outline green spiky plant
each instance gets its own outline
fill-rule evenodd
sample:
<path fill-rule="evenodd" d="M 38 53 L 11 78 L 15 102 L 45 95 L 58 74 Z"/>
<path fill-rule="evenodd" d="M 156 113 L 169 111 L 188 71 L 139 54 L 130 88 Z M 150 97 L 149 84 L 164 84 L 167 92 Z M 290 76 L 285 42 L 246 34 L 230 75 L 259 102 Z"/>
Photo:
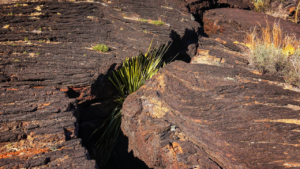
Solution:
<path fill-rule="evenodd" d="M 150 51 L 151 43 L 147 53 L 145 54 L 140 53 L 138 56 L 126 59 L 123 63 L 121 68 L 112 73 L 112 77 L 109 79 L 119 92 L 119 97 L 116 101 L 119 105 L 113 110 L 111 114 L 101 126 L 93 132 L 92 136 L 99 131 L 103 131 L 98 139 L 94 145 L 94 154 L 97 160 L 101 165 L 105 165 L 109 159 L 112 151 L 116 144 L 119 135 L 121 122 L 121 108 L 126 97 L 132 93 L 136 91 L 149 79 L 156 74 L 161 67 L 165 64 L 162 59 L 169 47 L 169 44 L 161 47 L 156 47 Z"/>

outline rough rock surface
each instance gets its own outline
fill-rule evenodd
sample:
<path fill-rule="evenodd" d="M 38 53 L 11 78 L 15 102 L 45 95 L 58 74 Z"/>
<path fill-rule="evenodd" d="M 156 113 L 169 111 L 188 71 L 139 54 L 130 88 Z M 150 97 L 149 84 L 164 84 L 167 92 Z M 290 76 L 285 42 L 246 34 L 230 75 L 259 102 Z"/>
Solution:
<path fill-rule="evenodd" d="M 133 150 L 135 156 L 143 160 L 149 167 L 160 168 L 247 168 L 279 168 L 300 167 L 299 158 L 300 158 L 299 135 L 300 128 L 299 124 L 300 102 L 300 92 L 291 90 L 292 87 L 284 84 L 283 79 L 254 74 L 243 68 L 237 67 L 196 64 L 189 64 L 177 61 L 162 69 L 159 74 L 149 81 L 135 93 L 127 98 L 123 106 L 122 130 L 129 139 L 129 150 Z"/>
<path fill-rule="evenodd" d="M 250 12 L 234 9 L 216 9 L 207 11 L 204 16 L 211 22 L 224 27 L 224 31 L 209 32 L 210 38 L 199 38 L 197 53 L 191 60 L 190 64 L 177 61 L 165 67 L 136 92 L 126 99 L 122 109 L 122 130 L 129 139 L 129 151 L 133 150 L 135 156 L 143 160 L 149 167 L 158 168 L 204 168 L 299 168 L 300 148 L 299 149 L 300 123 L 299 116 L 300 110 L 299 89 L 285 83 L 283 78 L 268 74 L 263 75 L 258 72 L 247 67 L 247 61 L 240 47 L 231 42 L 238 40 L 243 40 L 243 34 L 234 33 L 240 30 L 245 31 L 251 26 L 257 26 L 256 20 L 246 20 L 245 16 Z M 288 22 L 280 22 L 286 24 L 284 29 L 290 29 L 288 33 L 294 33 L 298 36 L 299 27 Z M 241 17 L 232 17 L 230 28 L 229 18 L 234 15 Z M 238 28 L 234 25 L 243 25 Z"/>
<path fill-rule="evenodd" d="M 213 7 L 227 7 L 250 8 L 242 0 L 214 1 L 193 1 L 175 0 L 169 1 L 127 0 L 97 1 L 65 2 L 53 0 L 35 2 L 23 2 L 18 5 L 12 4 L 0 5 L 0 138 L 0 168 L 95 168 L 96 162 L 88 159 L 88 155 L 81 142 L 88 148 L 91 144 L 87 139 L 96 127 L 106 116 L 113 106 L 114 91 L 107 83 L 107 78 L 111 71 L 126 58 L 137 54 L 139 50 L 146 51 L 152 39 L 155 38 L 153 44 L 162 43 L 169 41 L 173 42 L 168 56 L 173 56 L 179 52 L 177 59 L 195 63 L 228 64 L 232 66 L 246 66 L 246 61 L 241 58 L 232 58 L 232 52 L 226 53 L 223 48 L 230 49 L 236 54 L 241 48 L 229 43 L 223 44 L 215 39 L 199 38 L 201 31 L 200 24 L 192 20 L 190 12 L 195 14 Z M 121 138 L 113 155 L 111 168 L 148 168 L 140 161 L 137 165 L 118 151 L 124 148 L 121 144 L 126 144 L 126 138 Z M 99 43 L 105 43 L 111 50 L 106 53 L 95 52 L 91 47 Z M 138 20 L 141 19 L 165 21 L 165 25 L 159 26 Z M 203 159 L 205 165 L 218 167 L 214 159 Z M 209 56 L 218 53 L 219 58 Z M 215 44 L 218 48 L 211 49 Z M 197 57 L 205 55 L 204 59 Z M 152 166 L 147 159 L 147 165 Z M 134 154 L 139 158 L 139 154 Z"/>
<path fill-rule="evenodd" d="M 168 6 L 162 1 L 150 2 L 145 0 L 137 1 L 126 0 L 113 2 L 80 2 L 76 3 L 51 1 L 20 3 L 20 5 L 10 4 L 0 5 L 0 78 L 1 82 L 0 111 L 0 168 L 30 168 L 34 167 L 71 168 L 92 168 L 96 166 L 95 161 L 89 160 L 78 136 L 82 137 L 85 145 L 89 147 L 88 137 L 110 111 L 113 93 L 110 87 L 106 87 L 107 74 L 126 58 L 138 54 L 139 50 L 147 51 L 151 39 L 155 38 L 153 44 L 176 40 L 178 47 L 174 46 L 174 53 L 181 53 L 184 59 L 187 46 L 193 43 L 197 43 L 199 23 L 190 20 L 190 15 L 181 10 L 186 9 L 184 1 L 175 1 Z M 99 43 L 105 43 L 111 50 L 106 53 L 95 52 L 91 47 Z M 159 26 L 137 20 L 137 18 L 156 20 L 160 19 L 167 24 Z M 122 163 L 114 162 L 114 164 L 122 167 Z M 181 41 L 183 36 L 186 41 Z"/>
<path fill-rule="evenodd" d="M 250 32 L 255 27 L 260 34 L 261 27 L 266 27 L 267 23 L 272 29 L 274 22 L 279 23 L 281 28 L 284 33 L 295 34 L 300 39 L 300 29 L 298 25 L 290 21 L 276 18 L 260 13 L 256 12 L 237 9 L 225 8 L 221 8 L 219 9 L 212 9 L 205 12 L 203 16 L 203 22 L 204 30 L 207 35 L 211 35 L 216 34 L 228 39 L 235 40 L 241 42 L 244 40 L 245 34 Z"/>

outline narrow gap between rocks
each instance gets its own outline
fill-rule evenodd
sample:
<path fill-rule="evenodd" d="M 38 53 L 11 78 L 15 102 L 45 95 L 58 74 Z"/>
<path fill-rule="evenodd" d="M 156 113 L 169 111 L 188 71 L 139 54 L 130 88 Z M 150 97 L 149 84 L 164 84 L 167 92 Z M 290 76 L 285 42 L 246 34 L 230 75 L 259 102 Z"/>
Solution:
<path fill-rule="evenodd" d="M 87 148 L 91 159 L 95 159 L 93 152 L 92 146 L 94 141 L 98 138 L 96 136 L 90 137 L 97 127 L 102 124 L 115 107 L 117 105 L 114 101 L 117 97 L 117 92 L 113 85 L 110 83 L 109 78 L 111 74 L 118 66 L 116 64 L 112 64 L 105 74 L 101 74 L 97 79 L 91 86 L 92 90 L 91 91 L 92 95 L 96 96 L 96 98 L 92 100 L 86 101 L 82 103 L 77 103 L 77 119 L 79 123 L 79 137 L 82 138 L 82 142 L 83 146 Z M 181 37 L 174 31 L 171 32 L 170 36 L 173 42 L 171 44 L 163 59 L 166 62 L 174 61 L 179 60 L 189 63 L 191 59 L 191 55 L 196 52 L 199 30 L 189 30 L 187 28 L 183 37 Z M 134 156 L 132 151 L 128 153 L 128 138 L 121 132 L 118 138 L 117 144 L 112 153 L 110 160 L 106 166 L 102 166 L 99 162 L 98 165 L 102 168 L 108 169 L 127 168 L 131 168 L 148 169 L 147 165 L 142 161 Z M 71 89 L 67 90 L 67 95 L 71 98 L 78 97 L 80 94 Z M 174 56 L 178 56 L 175 59 Z"/>

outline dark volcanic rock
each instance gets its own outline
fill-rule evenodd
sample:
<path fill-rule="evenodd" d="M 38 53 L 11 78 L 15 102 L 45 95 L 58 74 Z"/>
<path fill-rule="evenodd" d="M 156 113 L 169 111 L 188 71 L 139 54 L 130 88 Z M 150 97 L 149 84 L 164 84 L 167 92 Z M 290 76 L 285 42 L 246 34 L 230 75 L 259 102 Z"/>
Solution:
<path fill-rule="evenodd" d="M 295 24 L 290 21 L 277 18 L 260 13 L 256 12 L 237 9 L 225 8 L 221 8 L 219 9 L 214 9 L 206 11 L 203 16 L 203 22 L 204 30 L 207 35 L 212 35 L 216 34 L 220 36 L 228 39 L 235 40 L 242 42 L 246 34 L 250 32 L 255 27 L 258 32 L 260 32 L 262 27 L 266 27 L 267 23 L 272 28 L 274 22 L 279 22 L 280 26 L 282 29 L 283 33 L 294 34 L 300 39 L 300 29 L 299 25 Z"/>
<path fill-rule="evenodd" d="M 235 168 L 271 168 L 300 167 L 299 160 L 300 151 L 299 144 L 299 133 L 300 93 L 292 90 L 279 79 L 271 79 L 267 76 L 260 76 L 240 67 L 236 67 L 195 64 L 189 64 L 178 61 L 168 65 L 136 92 L 128 97 L 123 106 L 122 130 L 129 139 L 129 150 L 133 150 L 134 154 L 145 162 L 149 167 L 160 168 Z"/>
<path fill-rule="evenodd" d="M 133 151 L 134 155 L 143 160 L 149 167 L 158 168 L 204 168 L 273 168 L 300 167 L 299 158 L 299 116 L 300 110 L 299 89 L 285 83 L 283 78 L 266 74 L 261 74 L 248 68 L 246 58 L 239 46 L 232 42 L 237 40 L 242 42 L 246 31 L 257 25 L 257 21 L 264 21 L 260 24 L 264 26 L 265 19 L 258 20 L 247 20 L 246 18 L 258 18 L 264 14 L 234 9 L 214 9 L 206 12 L 204 16 L 206 31 L 211 38 L 199 38 L 196 54 L 191 60 L 191 64 L 177 61 L 165 67 L 136 92 L 126 99 L 122 109 L 122 130 L 129 139 L 129 150 Z M 284 31 L 298 35 L 298 27 L 290 22 L 280 21 Z M 275 19 L 269 16 L 267 20 L 271 25 Z M 213 26 L 222 27 L 213 32 L 207 30 L 214 29 Z M 210 21 L 214 24 L 207 25 Z M 189 47 L 192 52 L 193 46 Z"/>
<path fill-rule="evenodd" d="M 190 20 L 190 14 L 186 12 L 186 1 L 175 0 L 168 4 L 163 1 L 155 1 L 155 3 L 145 0 L 134 1 L 130 0 L 120 0 L 105 2 L 81 2 L 73 3 L 69 2 L 47 1 L 20 3 L 22 5 L 5 4 L 0 5 L 0 78 L 1 82 L 0 105 L 0 168 L 30 168 L 34 167 L 43 168 L 92 168 L 96 166 L 95 161 L 88 159 L 87 152 L 82 146 L 79 136 L 83 137 L 84 144 L 89 148 L 91 144 L 88 140 L 90 135 L 110 111 L 114 105 L 113 100 L 114 90 L 107 83 L 108 74 L 127 57 L 137 55 L 140 50 L 146 52 L 152 39 L 154 38 L 153 45 L 174 41 L 170 56 L 180 53 L 179 57 L 184 59 L 188 52 L 195 53 L 198 40 L 198 33 L 199 23 Z M 112 159 L 114 168 L 146 165 L 142 164 L 128 164 L 132 162 L 126 157 L 125 163 L 114 163 L 119 159 Z M 91 47 L 99 43 L 106 44 L 111 50 L 106 53 L 95 52 Z M 150 20 L 161 20 L 165 22 L 164 26 L 159 26 L 139 21 L 138 18 Z M 195 48 L 187 49 L 192 44 Z M 119 150 L 112 154 L 118 154 Z M 191 60 L 187 56 L 187 61 Z"/>

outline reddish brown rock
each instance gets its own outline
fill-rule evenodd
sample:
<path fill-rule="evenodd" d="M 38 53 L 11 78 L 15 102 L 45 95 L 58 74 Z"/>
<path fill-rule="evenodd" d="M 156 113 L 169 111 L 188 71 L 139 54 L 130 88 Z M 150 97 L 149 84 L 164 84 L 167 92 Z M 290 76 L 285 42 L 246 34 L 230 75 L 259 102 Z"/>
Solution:
<path fill-rule="evenodd" d="M 129 0 L 104 2 L 80 2 L 74 3 L 68 2 L 46 1 L 19 3 L 22 5 L 5 4 L 0 5 L 0 103 L 0 168 L 78 168 L 96 168 L 96 162 L 90 159 L 82 145 L 80 137 L 82 137 L 84 145 L 90 148 L 89 136 L 106 116 L 114 105 L 113 98 L 114 92 L 107 82 L 107 78 L 110 72 L 127 57 L 137 55 L 140 50 L 146 52 L 152 39 L 154 44 L 177 40 L 174 52 L 186 57 L 186 47 L 192 44 L 191 53 L 196 53 L 195 45 L 198 40 L 198 31 L 199 23 L 190 20 L 190 14 L 186 12 L 186 4 L 183 0 L 168 4 L 163 1 L 155 1 L 155 3 L 145 0 L 135 1 Z M 106 44 L 111 50 L 105 53 L 95 52 L 91 47 L 99 43 Z M 152 20 L 160 19 L 167 24 L 159 26 L 139 21 L 137 18 Z M 122 163 L 113 162 L 115 166 L 138 166 L 146 166 L 138 164 L 128 164 L 129 158 L 122 156 Z M 118 156 L 111 161 L 120 161 Z M 125 155 L 129 156 L 125 147 Z M 112 154 L 119 154 L 119 150 Z"/>
<path fill-rule="evenodd" d="M 260 32 L 261 27 L 266 27 L 267 23 L 271 28 L 275 22 L 279 22 L 280 26 L 282 29 L 283 33 L 294 34 L 300 39 L 300 29 L 299 25 L 295 24 L 290 21 L 277 18 L 260 13 L 256 12 L 237 9 L 225 8 L 221 8 L 219 9 L 215 9 L 209 10 L 204 13 L 203 20 L 204 29 L 205 33 L 212 36 L 212 35 L 216 34 L 227 39 L 236 40 L 240 42 L 244 40 L 245 35 L 251 31 L 256 26 L 256 30 Z"/>
<path fill-rule="evenodd" d="M 189 64 L 181 62 L 175 62 L 162 69 L 159 74 L 154 77 L 136 92 L 128 97 L 123 106 L 122 130 L 129 139 L 129 150 L 133 150 L 134 154 L 145 162 L 149 167 L 158 168 L 256 168 L 273 168 L 300 167 L 299 158 L 299 120 L 300 104 L 299 99 L 300 95 L 299 90 L 293 91 L 292 87 L 284 83 L 281 78 L 257 75 L 241 67 L 220 66 L 199 64 Z"/>
<path fill-rule="evenodd" d="M 208 32 L 211 38 L 199 38 L 196 55 L 191 60 L 190 64 L 177 61 L 165 67 L 136 92 L 126 99 L 122 109 L 122 130 L 129 139 L 129 151 L 133 151 L 135 156 L 143 160 L 149 167 L 158 168 L 204 168 L 279 168 L 300 167 L 299 158 L 299 116 L 300 110 L 299 89 L 285 83 L 284 79 L 280 77 L 266 74 L 262 75 L 258 72 L 247 67 L 247 60 L 241 49 L 232 42 L 236 40 L 242 41 L 245 31 L 253 26 L 254 20 L 245 21 L 245 13 L 263 15 L 236 9 L 215 9 L 207 11 L 204 18 L 208 18 L 218 26 L 223 26 L 223 32 L 218 29 L 214 32 Z M 286 31 L 299 35 L 297 27 L 289 22 L 280 21 Z M 242 14 L 234 17 L 233 11 Z"/>
<path fill-rule="evenodd" d="M 248 0 L 203 0 L 186 0 L 186 1 L 188 4 L 188 8 L 191 13 L 195 14 L 202 15 L 204 11 L 209 9 L 216 8 L 228 7 L 235 8 L 244 9 L 248 9 L 253 8 L 253 6 L 252 1 Z"/>

